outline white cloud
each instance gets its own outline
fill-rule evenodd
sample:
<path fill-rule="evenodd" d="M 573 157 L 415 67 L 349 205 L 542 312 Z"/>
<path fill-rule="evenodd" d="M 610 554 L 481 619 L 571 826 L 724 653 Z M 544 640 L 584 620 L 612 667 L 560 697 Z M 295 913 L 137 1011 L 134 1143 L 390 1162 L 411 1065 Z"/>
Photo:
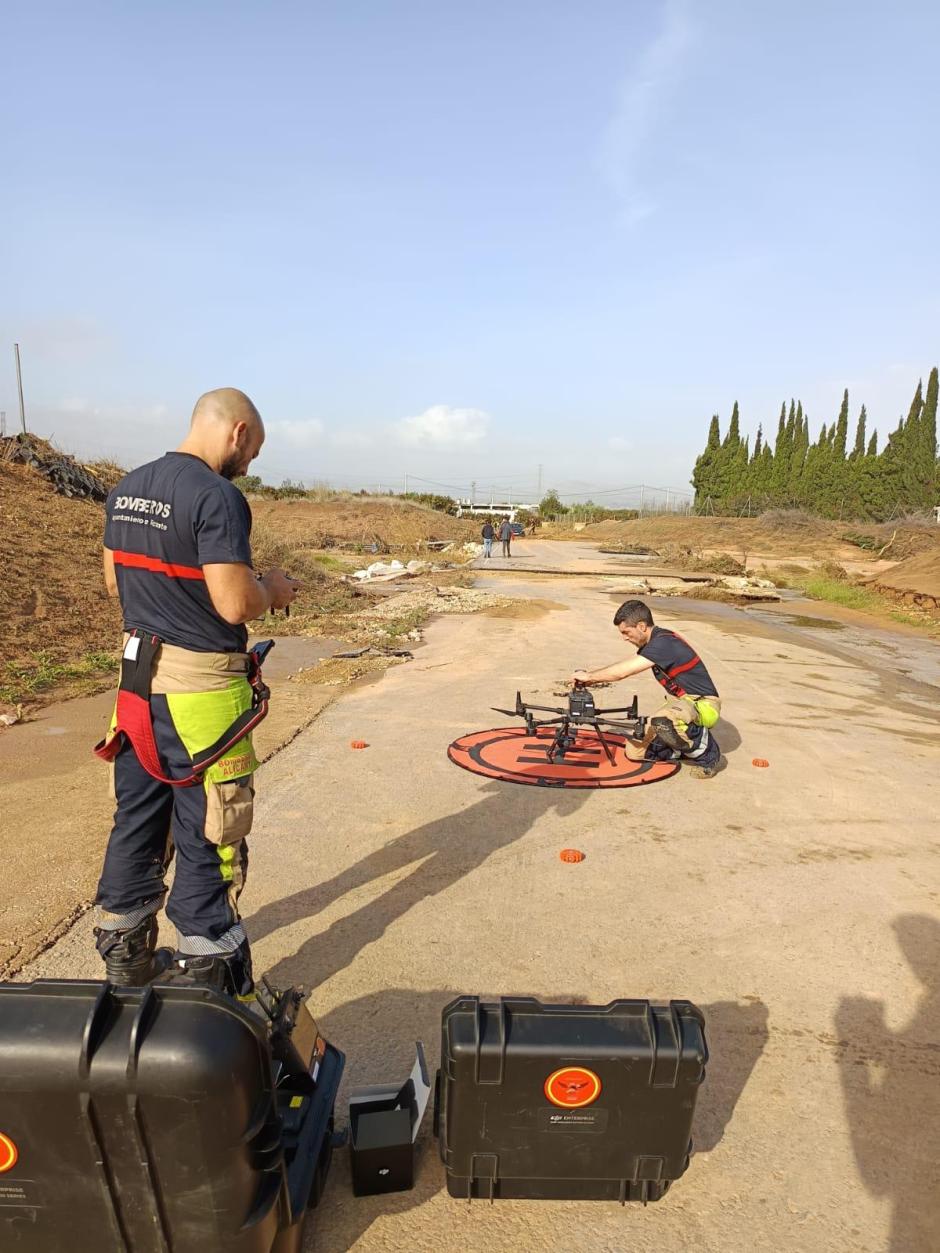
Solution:
<path fill-rule="evenodd" d="M 615 451 L 625 451 L 630 449 L 633 445 L 631 440 L 621 436 L 613 436 L 608 439 L 608 444 L 609 448 Z"/>
<path fill-rule="evenodd" d="M 457 448 L 475 445 L 484 440 L 487 434 L 490 419 L 488 414 L 481 410 L 470 408 L 456 408 L 446 405 L 434 405 L 417 415 L 405 418 L 397 424 L 396 429 L 399 440 L 405 444 L 415 446 L 423 445 L 438 448 Z"/>
<path fill-rule="evenodd" d="M 632 70 L 620 84 L 615 111 L 603 134 L 598 158 L 602 174 L 613 189 L 620 203 L 622 220 L 625 225 L 632 225 L 651 215 L 656 209 L 655 200 L 641 187 L 638 167 L 643 149 L 650 139 L 671 93 L 681 77 L 681 72 L 693 40 L 693 27 L 683 0 L 666 0 L 662 27 L 656 37 L 640 52 Z"/>
<path fill-rule="evenodd" d="M 269 443 L 282 443 L 294 448 L 301 449 L 317 446 L 323 442 L 325 428 L 323 422 L 317 419 L 305 420 L 282 420 L 267 422 L 265 426 Z"/>

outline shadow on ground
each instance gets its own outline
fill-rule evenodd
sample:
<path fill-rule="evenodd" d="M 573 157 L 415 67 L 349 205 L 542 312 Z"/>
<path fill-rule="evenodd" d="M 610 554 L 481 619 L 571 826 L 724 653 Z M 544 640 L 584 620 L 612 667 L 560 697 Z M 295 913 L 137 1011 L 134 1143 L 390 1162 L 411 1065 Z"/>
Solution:
<path fill-rule="evenodd" d="M 742 746 L 742 738 L 736 726 L 722 716 L 715 728 L 715 735 L 722 752 L 726 756 L 732 754 Z"/>
<path fill-rule="evenodd" d="M 271 972 L 272 982 L 282 986 L 297 982 L 313 988 L 348 966 L 365 946 L 380 938 L 388 927 L 419 903 L 446 890 L 479 867 L 494 853 L 522 838 L 542 815 L 552 812 L 563 818 L 574 814 L 586 798 L 586 793 L 511 786 L 493 782 L 482 789 L 482 798 L 466 808 L 416 828 L 378 848 L 334 878 L 264 906 L 246 921 L 253 942 L 281 927 L 315 915 L 337 899 L 380 878 L 420 862 L 413 871 L 376 899 L 347 915 L 302 945 L 297 952 L 278 963 Z"/>
<path fill-rule="evenodd" d="M 835 1022 L 847 1118 L 861 1178 L 872 1195 L 890 1200 L 893 1208 L 889 1253 L 931 1253 L 938 1248 L 940 1225 L 940 982 L 940 921 L 925 915 L 903 915 L 892 926 L 902 952 L 924 986 L 924 993 L 910 1022 L 896 1032 L 887 1027 L 885 1002 L 863 997 L 843 998 Z"/>
<path fill-rule="evenodd" d="M 324 1035 L 346 1052 L 349 1080 L 352 1085 L 405 1080 L 413 1062 L 415 1040 L 423 1041 L 432 1072 L 440 1057 L 441 1012 L 456 996 L 478 994 L 479 988 L 443 988 L 421 992 L 397 988 L 354 1000 L 323 1016 L 319 1023 Z M 719 1145 L 732 1118 L 734 1110 L 767 1040 L 767 1008 L 762 1002 L 703 1004 L 710 1055 L 706 1080 L 699 1097 L 693 1133 L 696 1153 L 710 1152 Z M 416 1186 L 412 1192 L 362 1198 L 352 1196 L 348 1150 L 337 1155 L 321 1208 L 311 1215 L 303 1248 L 308 1252 L 352 1247 L 377 1219 L 423 1205 L 447 1186 L 432 1129 L 432 1111 L 429 1107 L 420 1135 Z M 582 1004 L 585 998 L 570 989 L 509 988 L 498 990 L 503 994 L 535 995 L 546 1001 Z M 690 1170 L 707 1171 L 708 1162 L 693 1160 Z M 346 1123 L 348 1110 L 338 1109 L 338 1124 Z M 467 1205 L 455 1199 L 453 1205 Z"/>

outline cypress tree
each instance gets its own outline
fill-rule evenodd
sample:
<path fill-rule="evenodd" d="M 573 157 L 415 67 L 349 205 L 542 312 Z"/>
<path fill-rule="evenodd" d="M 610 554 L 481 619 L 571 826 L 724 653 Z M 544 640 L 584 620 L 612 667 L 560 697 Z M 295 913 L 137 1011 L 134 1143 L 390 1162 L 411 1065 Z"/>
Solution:
<path fill-rule="evenodd" d="M 715 413 L 711 420 L 706 448 L 695 462 L 691 482 L 695 490 L 695 508 L 703 508 L 709 497 L 714 499 L 717 495 L 717 482 L 718 462 L 721 455 L 721 442 L 719 416 Z"/>
<path fill-rule="evenodd" d="M 770 486 L 772 498 L 776 504 L 784 504 L 788 498 L 790 486 L 789 473 L 792 449 L 788 437 L 786 421 L 786 403 L 782 402 L 773 457 L 772 476 Z"/>
<path fill-rule="evenodd" d="M 728 430 L 723 443 L 723 446 L 730 449 L 734 452 L 737 448 L 740 441 L 739 420 L 739 409 L 738 402 L 735 400 Z"/>
<path fill-rule="evenodd" d="M 837 459 L 844 460 L 846 453 L 849 403 L 848 389 L 845 389 L 841 406 L 835 429 L 834 449 Z"/>
<path fill-rule="evenodd" d="M 737 500 L 739 507 L 744 504 L 744 499 L 750 495 L 749 474 L 749 437 L 739 441 L 733 465 L 732 482 L 732 500 Z"/>
<path fill-rule="evenodd" d="M 809 424 L 808 416 L 805 416 L 802 426 L 797 430 L 795 438 L 791 469 L 797 478 L 801 477 L 810 445 Z"/>
<path fill-rule="evenodd" d="M 932 464 L 928 471 L 924 465 L 922 413 L 924 406 L 922 381 L 919 381 L 903 429 L 903 436 L 899 443 L 895 463 L 895 476 L 897 480 L 900 505 L 906 509 L 920 508 L 925 492 L 925 479 L 932 479 Z"/>
<path fill-rule="evenodd" d="M 881 499 L 881 477 L 877 445 L 878 441 L 877 430 L 873 430 L 869 440 L 865 456 L 858 461 L 856 471 L 859 483 L 859 513 L 866 518 L 880 519 L 883 515 L 884 509 Z"/>
<path fill-rule="evenodd" d="M 867 414 L 865 405 L 863 404 L 860 411 L 857 426 L 855 440 L 852 452 L 850 455 L 850 460 L 855 460 L 865 455 L 865 443 Z"/>
<path fill-rule="evenodd" d="M 727 502 L 743 488 L 743 479 L 740 462 L 740 451 L 742 442 L 740 438 L 739 404 L 735 400 L 728 430 L 719 450 L 718 471 L 716 477 L 716 493 L 720 500 Z"/>
<path fill-rule="evenodd" d="M 772 486 L 774 478 L 774 460 L 769 443 L 765 443 L 762 449 L 758 480 L 760 485 L 758 494 L 762 508 L 766 508 L 773 501 Z"/>
<path fill-rule="evenodd" d="M 905 470 L 907 435 L 904 419 L 902 415 L 895 430 L 890 433 L 885 446 L 877 461 L 875 508 L 879 517 L 891 516 L 898 508 L 904 506 L 906 493 Z"/>
<path fill-rule="evenodd" d="M 847 515 L 860 516 L 864 513 L 864 484 L 863 466 L 865 455 L 866 408 L 862 405 L 857 424 L 854 445 L 843 467 L 845 505 Z"/>
<path fill-rule="evenodd" d="M 925 400 L 920 418 L 920 436 L 918 454 L 918 463 L 921 475 L 921 498 L 918 507 L 929 508 L 938 503 L 937 498 L 938 485 L 937 466 L 937 419 L 938 397 L 938 369 L 934 366 L 929 376 Z"/>

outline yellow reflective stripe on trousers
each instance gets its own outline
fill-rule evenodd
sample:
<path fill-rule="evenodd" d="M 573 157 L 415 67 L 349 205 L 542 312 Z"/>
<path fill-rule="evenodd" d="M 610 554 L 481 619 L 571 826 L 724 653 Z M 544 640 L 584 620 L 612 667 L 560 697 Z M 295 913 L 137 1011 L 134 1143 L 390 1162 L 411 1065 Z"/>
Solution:
<path fill-rule="evenodd" d="M 252 688 L 245 678 L 235 678 L 223 690 L 191 693 L 168 693 L 164 696 L 177 734 L 191 757 L 210 747 L 240 715 L 252 706 Z M 249 735 L 242 738 L 220 759 L 205 771 L 205 783 L 222 782 L 251 774 L 258 766 Z"/>
<path fill-rule="evenodd" d="M 220 874 L 224 882 L 231 883 L 234 878 L 236 862 L 240 856 L 240 845 L 223 845 L 216 848 L 220 863 Z"/>

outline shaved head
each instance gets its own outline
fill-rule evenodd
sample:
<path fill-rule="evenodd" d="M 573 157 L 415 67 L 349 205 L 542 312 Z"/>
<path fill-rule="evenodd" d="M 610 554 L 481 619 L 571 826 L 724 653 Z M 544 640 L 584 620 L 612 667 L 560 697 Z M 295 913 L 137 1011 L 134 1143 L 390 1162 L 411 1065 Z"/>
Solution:
<path fill-rule="evenodd" d="M 244 392 L 234 388 L 219 388 L 204 393 L 197 401 L 193 411 L 189 433 L 179 450 L 199 457 L 218 473 L 229 480 L 245 474 L 251 462 L 258 454 L 265 438 L 264 425 L 256 406 Z"/>
<path fill-rule="evenodd" d="M 260 431 L 263 438 L 264 428 L 260 415 L 255 405 L 245 393 L 235 388 L 220 388 L 204 393 L 197 401 L 192 414 L 191 429 L 212 424 L 233 427 L 238 423 L 244 423 L 247 428 L 253 431 Z"/>

